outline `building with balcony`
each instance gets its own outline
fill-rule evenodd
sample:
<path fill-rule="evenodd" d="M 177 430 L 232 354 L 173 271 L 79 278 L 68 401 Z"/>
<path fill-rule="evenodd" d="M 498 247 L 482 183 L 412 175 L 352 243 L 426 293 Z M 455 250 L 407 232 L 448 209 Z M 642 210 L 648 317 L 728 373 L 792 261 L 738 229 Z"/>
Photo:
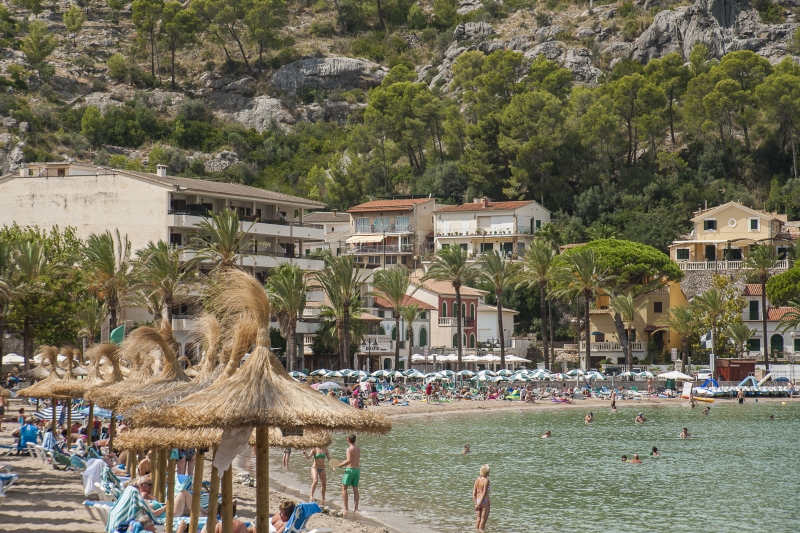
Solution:
<path fill-rule="evenodd" d="M 431 347 L 455 348 L 458 344 L 457 329 L 458 323 L 456 297 L 455 292 L 450 283 L 430 280 L 422 281 L 418 278 L 412 277 L 412 283 L 409 289 L 415 298 L 434 308 L 430 312 L 430 327 L 431 331 L 429 343 Z M 477 349 L 479 328 L 478 321 L 478 308 L 484 304 L 485 291 L 464 286 L 460 288 L 462 304 L 461 312 L 462 332 L 462 347 L 467 348 Z"/>
<path fill-rule="evenodd" d="M 789 354 L 800 352 L 800 330 L 794 328 L 783 332 L 778 329 L 785 316 L 793 308 L 789 307 L 773 307 L 767 298 L 767 335 L 770 358 L 782 358 Z M 748 342 L 747 349 L 750 356 L 763 356 L 763 311 L 761 299 L 762 289 L 760 284 L 741 284 L 742 294 L 747 303 L 742 313 L 742 320 L 753 332 Z"/>
<path fill-rule="evenodd" d="M 434 236 L 436 250 L 452 245 L 460 246 L 468 251 L 471 257 L 486 251 L 494 250 L 510 256 L 523 255 L 537 230 L 550 221 L 550 212 L 533 200 L 525 201 L 491 202 L 487 197 L 475 199 L 473 203 L 454 206 L 443 206 L 435 211 Z"/>
<path fill-rule="evenodd" d="M 241 227 L 247 234 L 249 244 L 239 263 L 263 281 L 270 269 L 284 262 L 295 262 L 305 269 L 320 270 L 324 261 L 303 257 L 308 242 L 324 240 L 323 226 L 305 222 L 305 210 L 317 210 L 324 207 L 322 203 L 244 185 L 168 176 L 167 167 L 159 165 L 157 173 L 136 172 L 78 163 L 64 162 L 59 163 L 30 163 L 15 173 L 0 177 L 0 225 L 16 223 L 21 226 L 37 226 L 45 229 L 72 226 L 80 238 L 117 229 L 130 240 L 134 252 L 145 247 L 151 241 L 163 240 L 185 249 L 186 258 L 194 253 L 188 246 L 197 230 L 197 224 L 211 213 L 218 213 L 227 208 L 237 211 L 241 220 Z M 188 307 L 177 311 L 173 326 L 177 340 L 183 344 L 188 342 L 188 328 L 192 309 Z M 152 320 L 143 310 L 125 308 L 120 321 Z"/>
<path fill-rule="evenodd" d="M 433 213 L 438 205 L 433 197 L 369 201 L 347 210 L 351 217 L 350 236 L 346 241 L 347 247 L 340 252 L 354 255 L 356 262 L 365 267 L 372 268 L 401 264 L 411 269 L 415 268 L 416 258 L 432 247 Z"/>
<path fill-rule="evenodd" d="M 344 247 L 347 240 L 351 235 L 351 219 L 349 214 L 335 211 L 331 212 L 317 211 L 305 215 L 304 222 L 322 226 L 323 230 L 323 241 L 312 241 L 308 243 L 305 251 L 307 255 L 314 255 L 319 252 L 325 251 L 329 251 L 334 254 Z"/>
<path fill-rule="evenodd" d="M 738 202 L 729 202 L 723 205 L 697 211 L 691 221 L 694 227 L 690 233 L 675 241 L 669 247 L 669 255 L 685 271 L 708 270 L 724 273 L 741 269 L 743 260 L 748 254 L 752 246 L 766 244 L 774 247 L 776 256 L 780 261 L 778 269 L 785 270 L 791 265 L 786 253 L 799 236 L 797 225 L 786 221 L 788 216 L 749 208 Z"/>

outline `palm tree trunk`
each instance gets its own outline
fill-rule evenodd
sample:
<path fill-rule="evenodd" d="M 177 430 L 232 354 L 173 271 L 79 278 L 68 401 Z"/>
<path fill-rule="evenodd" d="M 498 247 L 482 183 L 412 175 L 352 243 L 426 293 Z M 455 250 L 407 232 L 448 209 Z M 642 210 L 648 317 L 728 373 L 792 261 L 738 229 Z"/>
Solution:
<path fill-rule="evenodd" d="M 552 301 L 548 300 L 547 306 L 548 308 L 548 326 L 550 341 L 550 363 L 554 365 L 555 363 L 555 354 L 554 337 L 553 320 Z"/>
<path fill-rule="evenodd" d="M 456 315 L 457 321 L 457 345 L 458 351 L 457 372 L 460 372 L 462 369 L 462 356 L 463 352 L 462 337 L 462 328 L 461 305 L 461 301 L 460 287 L 455 287 L 456 297 L 457 311 Z"/>
<path fill-rule="evenodd" d="M 395 326 L 396 336 L 395 347 L 394 368 L 396 371 L 399 367 L 400 353 L 399 343 L 400 345 L 400 328 L 399 330 L 400 323 L 400 319 L 399 308 L 393 309 L 395 321 Z"/>
<path fill-rule="evenodd" d="M 590 301 L 591 293 L 587 291 L 584 294 L 585 301 L 584 318 L 584 326 L 586 330 L 586 361 L 585 359 L 586 367 L 582 370 L 587 370 L 590 366 L 591 348 L 591 344 L 590 340 L 591 338 L 589 328 L 590 328 L 589 315 Z"/>
<path fill-rule="evenodd" d="M 626 364 L 630 370 L 632 366 L 632 340 L 633 334 L 631 333 L 635 330 L 631 329 L 627 330 L 627 335 L 626 358 Z"/>
<path fill-rule="evenodd" d="M 299 362 L 296 361 L 297 357 L 297 334 L 296 332 L 297 328 L 296 324 L 296 320 L 292 319 L 294 320 L 290 320 L 289 329 L 290 329 L 289 334 L 291 345 L 291 362 L 290 364 L 293 370 L 295 369 L 300 369 Z M 298 363 L 296 368 L 295 363 Z M 288 350 L 288 343 L 287 348 Z"/>
<path fill-rule="evenodd" d="M 545 368 L 550 369 L 549 362 L 548 343 L 547 339 L 548 331 L 548 314 L 546 309 L 545 292 L 544 283 L 540 283 L 540 314 L 542 329 L 543 357 Z"/>
<path fill-rule="evenodd" d="M 412 360 L 412 343 L 409 339 L 408 350 L 407 363 L 406 367 L 407 366 L 406 370 L 410 369 L 411 368 Z M 410 324 L 407 330 L 407 336 L 410 340 L 413 333 L 413 329 Z"/>
<path fill-rule="evenodd" d="M 505 369 L 505 357 L 504 334 L 503 328 L 502 305 L 502 292 L 496 292 L 497 298 L 497 310 L 498 332 L 500 344 L 500 349 L 501 367 Z"/>
<path fill-rule="evenodd" d="M 337 330 L 339 359 L 339 369 L 345 369 L 347 364 L 344 347 L 344 329 L 341 320 L 337 320 L 336 327 Z"/>
<path fill-rule="evenodd" d="M 689 349 L 688 338 L 684 337 L 685 338 L 682 338 L 683 349 L 682 360 L 682 368 L 683 366 L 682 372 L 684 368 L 685 369 L 688 363 L 688 353 Z"/>
<path fill-rule="evenodd" d="M 350 343 L 350 306 L 351 302 L 349 298 L 343 301 L 343 346 L 344 352 L 343 357 L 346 362 L 349 355 Z M 353 366 L 356 371 L 358 366 L 357 364 Z"/>
<path fill-rule="evenodd" d="M 764 345 L 765 375 L 769 373 L 770 362 L 769 355 L 769 350 L 767 326 L 768 311 L 766 305 L 766 291 L 765 287 L 766 283 L 766 279 L 762 275 L 761 282 L 761 293 L 762 315 L 762 322 Z"/>
<path fill-rule="evenodd" d="M 109 329 L 109 333 L 115 328 L 117 327 L 117 309 L 115 305 L 109 305 L 110 316 Z"/>

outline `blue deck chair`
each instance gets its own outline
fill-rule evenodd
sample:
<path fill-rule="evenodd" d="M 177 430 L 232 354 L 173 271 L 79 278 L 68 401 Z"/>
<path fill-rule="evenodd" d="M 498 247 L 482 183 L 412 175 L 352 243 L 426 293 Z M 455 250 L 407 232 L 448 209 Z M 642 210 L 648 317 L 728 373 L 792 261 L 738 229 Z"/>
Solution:
<path fill-rule="evenodd" d="M 121 525 L 126 524 L 142 515 L 146 515 L 156 524 L 163 524 L 163 520 L 154 516 L 150 508 L 142 497 L 137 488 L 130 486 L 125 489 L 122 495 L 110 510 L 108 522 L 105 531 L 108 533 L 113 533 Z"/>
<path fill-rule="evenodd" d="M 293 513 L 289 519 L 284 530 L 287 533 L 298 533 L 306 531 L 305 526 L 308 520 L 313 514 L 319 513 L 323 510 L 317 503 L 311 502 L 309 503 L 301 503 L 297 504 Z"/>

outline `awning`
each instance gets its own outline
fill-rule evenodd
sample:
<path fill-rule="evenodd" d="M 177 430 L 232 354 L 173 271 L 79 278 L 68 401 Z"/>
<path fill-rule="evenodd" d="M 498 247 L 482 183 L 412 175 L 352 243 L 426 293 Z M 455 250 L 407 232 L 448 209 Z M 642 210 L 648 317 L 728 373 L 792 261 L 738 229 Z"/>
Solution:
<path fill-rule="evenodd" d="M 383 241 L 383 235 L 379 234 L 371 234 L 367 235 L 356 235 L 349 238 L 345 241 L 349 244 L 372 243 L 379 243 Z"/>

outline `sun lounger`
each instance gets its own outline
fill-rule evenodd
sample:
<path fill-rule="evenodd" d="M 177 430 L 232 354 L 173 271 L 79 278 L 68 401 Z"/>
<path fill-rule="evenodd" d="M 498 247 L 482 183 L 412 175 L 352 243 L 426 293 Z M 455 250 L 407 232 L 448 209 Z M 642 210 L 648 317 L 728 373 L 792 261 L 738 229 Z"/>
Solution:
<path fill-rule="evenodd" d="M 0 456 L 5 455 L 11 455 L 13 451 L 14 451 L 18 448 L 16 446 L 4 445 L 0 445 Z"/>
<path fill-rule="evenodd" d="M 0 488 L 4 493 L 19 480 L 19 476 L 17 474 L 9 473 L 7 474 L 0 474 Z"/>
<path fill-rule="evenodd" d="M 110 511 L 113 505 L 107 502 L 89 501 L 84 501 L 83 504 L 89 515 L 93 520 L 96 520 L 102 523 L 104 528 L 107 524 Z"/>
<path fill-rule="evenodd" d="M 318 504 L 312 502 L 310 503 L 301 503 L 297 504 L 293 513 L 286 524 L 285 533 L 313 533 L 305 528 L 307 521 L 313 514 L 320 513 L 322 510 Z M 330 528 L 318 528 L 311 531 L 318 533 L 331 533 L 334 531 Z"/>
<path fill-rule="evenodd" d="M 144 500 L 136 487 L 129 486 L 124 491 L 122 495 L 110 509 L 106 526 L 106 531 L 110 533 L 116 530 L 120 525 L 125 524 L 144 513 L 156 524 L 163 524 L 163 519 L 155 517 L 150 508 Z"/>

